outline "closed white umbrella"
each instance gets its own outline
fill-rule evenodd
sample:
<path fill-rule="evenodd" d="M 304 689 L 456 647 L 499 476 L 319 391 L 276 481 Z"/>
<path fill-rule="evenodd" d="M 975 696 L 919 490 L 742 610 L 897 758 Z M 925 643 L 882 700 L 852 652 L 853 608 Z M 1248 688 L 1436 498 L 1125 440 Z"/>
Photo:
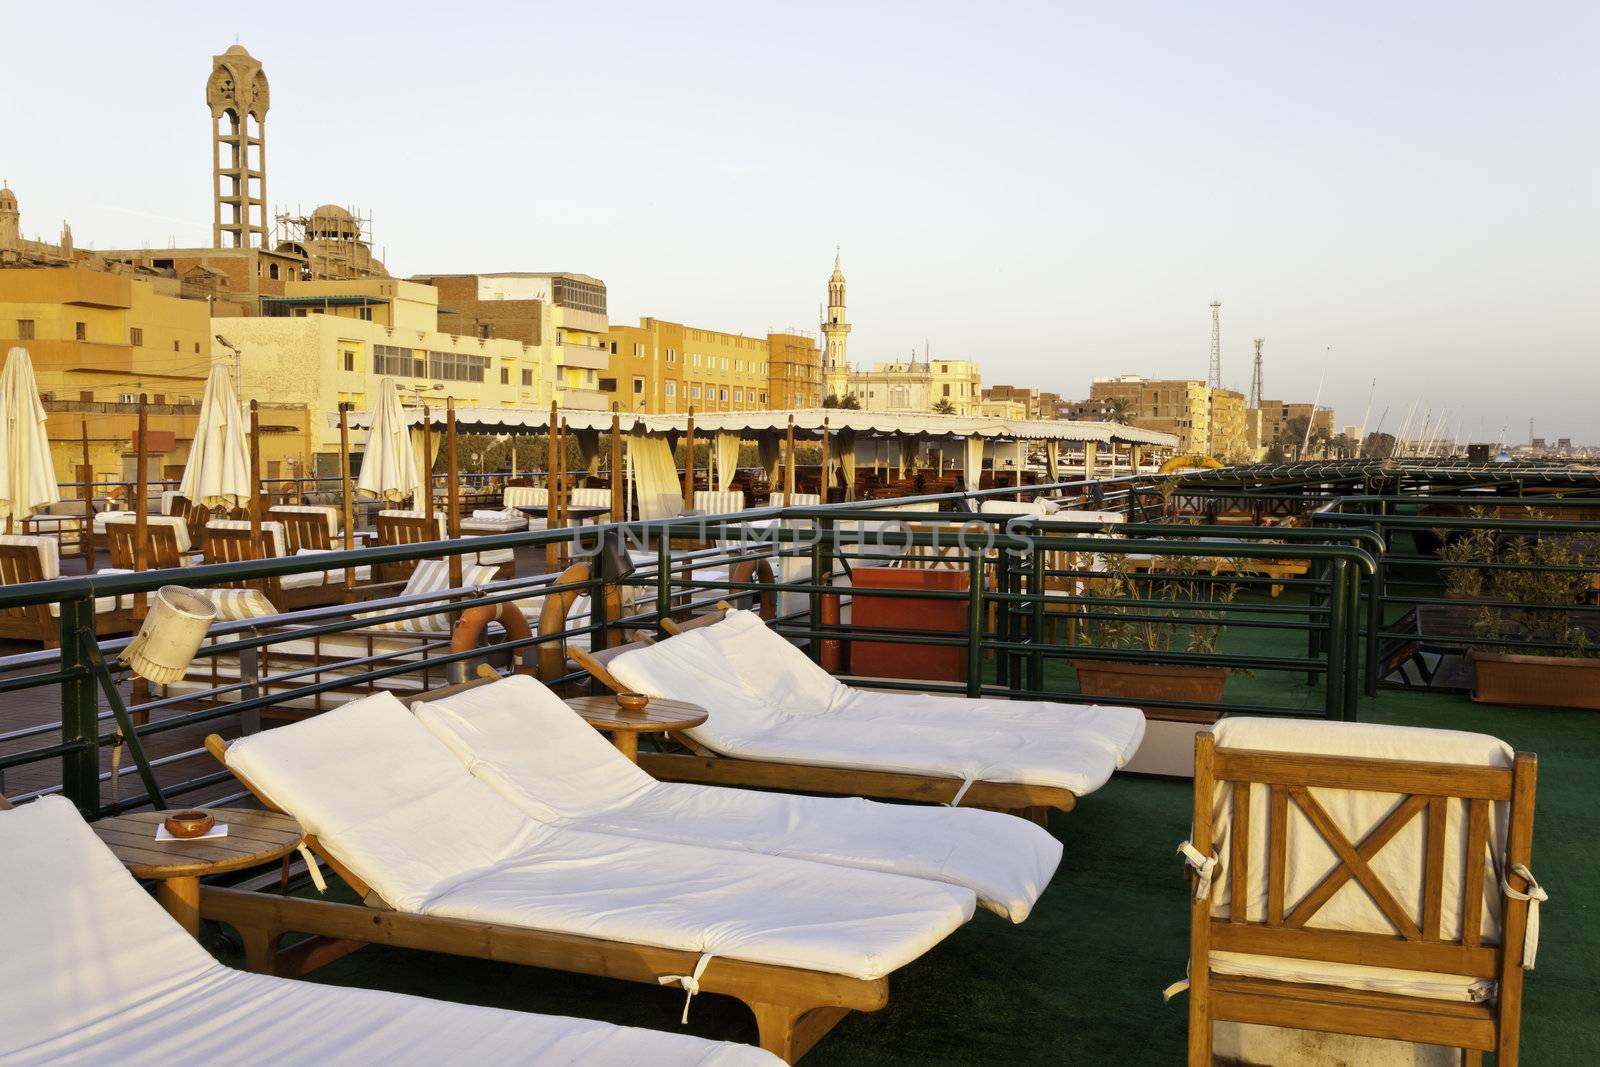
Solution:
<path fill-rule="evenodd" d="M 360 473 L 356 486 L 357 492 L 368 497 L 398 502 L 418 494 L 420 486 L 416 454 L 406 421 L 397 383 L 391 378 L 384 378 L 380 383 L 377 403 L 373 411 Z"/>
<path fill-rule="evenodd" d="M 180 494 L 192 502 L 210 508 L 238 509 L 248 506 L 252 493 L 247 421 L 235 392 L 231 373 L 222 363 L 214 363 L 211 369 L 202 398 L 194 436 L 179 487 Z"/>
<path fill-rule="evenodd" d="M 8 530 L 15 519 L 24 519 L 40 508 L 58 502 L 60 498 L 45 425 L 47 416 L 40 398 L 29 354 L 23 347 L 12 347 L 0 375 L 0 444 L 0 515 L 5 517 Z"/>

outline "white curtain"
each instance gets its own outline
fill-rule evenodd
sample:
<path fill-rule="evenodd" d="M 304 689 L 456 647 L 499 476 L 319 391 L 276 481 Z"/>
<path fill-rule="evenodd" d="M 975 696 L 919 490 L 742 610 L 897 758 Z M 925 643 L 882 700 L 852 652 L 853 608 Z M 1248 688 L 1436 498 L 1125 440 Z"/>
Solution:
<path fill-rule="evenodd" d="M 1048 477 L 1051 482 L 1061 481 L 1059 460 L 1060 456 L 1060 442 L 1054 439 L 1046 441 L 1046 457 L 1048 472 Z"/>
<path fill-rule="evenodd" d="M 904 480 L 908 475 L 908 471 L 914 469 L 918 447 L 918 440 L 908 436 L 900 438 L 899 445 L 899 454 L 898 477 Z"/>
<path fill-rule="evenodd" d="M 601 455 L 599 430 L 595 429 L 579 429 L 573 432 L 577 443 L 581 463 L 589 476 L 597 475 Z"/>
<path fill-rule="evenodd" d="M 1095 476 L 1095 469 L 1097 461 L 1097 442 L 1086 442 L 1084 446 L 1084 476 L 1086 480 L 1092 480 Z"/>
<path fill-rule="evenodd" d="M 779 479 L 781 456 L 780 438 L 778 431 L 761 431 L 757 438 L 758 460 L 766 472 L 769 488 L 774 492 L 780 492 Z"/>
<path fill-rule="evenodd" d="M 628 439 L 629 462 L 634 474 L 639 518 L 646 520 L 676 516 L 682 513 L 683 503 L 677 468 L 669 442 L 664 437 L 635 434 Z"/>
<path fill-rule="evenodd" d="M 965 487 L 968 492 L 976 491 L 980 485 L 985 447 L 985 440 L 979 436 L 965 438 L 964 461 L 964 469 Z"/>
<path fill-rule="evenodd" d="M 857 461 L 857 451 L 856 434 L 853 429 L 841 429 L 836 438 L 838 448 L 840 465 L 844 476 L 846 500 L 853 500 L 855 492 Z"/>
<path fill-rule="evenodd" d="M 714 459 L 716 467 L 718 488 L 725 492 L 731 490 L 737 467 L 741 445 L 741 436 L 736 432 L 717 432 L 714 441 Z"/>

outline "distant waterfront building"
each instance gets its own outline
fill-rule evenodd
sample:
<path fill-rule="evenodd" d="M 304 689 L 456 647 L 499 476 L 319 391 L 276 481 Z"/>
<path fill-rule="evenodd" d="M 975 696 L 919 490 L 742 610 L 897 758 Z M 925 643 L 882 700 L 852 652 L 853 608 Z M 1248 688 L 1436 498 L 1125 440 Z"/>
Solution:
<path fill-rule="evenodd" d="M 1256 439 L 1250 443 L 1256 450 L 1258 460 L 1275 446 L 1286 456 L 1293 456 L 1299 452 L 1304 441 L 1304 420 L 1309 420 L 1313 437 L 1333 438 L 1335 418 L 1332 408 L 1316 407 L 1312 404 L 1263 399 L 1260 406 L 1260 423 Z M 1288 430 L 1291 421 L 1300 427 L 1300 439 L 1292 440 Z"/>
<path fill-rule="evenodd" d="M 1234 462 L 1247 460 L 1245 395 L 1237 391 L 1211 388 L 1202 380 L 1153 380 L 1134 375 L 1108 378 L 1095 378 L 1091 383 L 1090 405 L 1121 398 L 1129 403 L 1128 419 L 1132 425 L 1174 434 L 1180 439 L 1179 451 L 1203 453 Z"/>
<path fill-rule="evenodd" d="M 990 403 L 1006 403 L 1020 405 L 1012 410 L 1020 412 L 1016 417 L 1035 420 L 1040 419 L 1058 419 L 1063 401 L 1059 394 L 1032 388 L 999 384 L 982 389 L 982 399 L 986 414 Z"/>
<path fill-rule="evenodd" d="M 822 354 L 813 338 L 794 332 L 772 332 L 761 338 L 645 317 L 635 326 L 612 326 L 607 339 L 611 350 L 612 395 L 622 410 L 667 413 L 763 410 L 821 406 L 822 399 Z"/>

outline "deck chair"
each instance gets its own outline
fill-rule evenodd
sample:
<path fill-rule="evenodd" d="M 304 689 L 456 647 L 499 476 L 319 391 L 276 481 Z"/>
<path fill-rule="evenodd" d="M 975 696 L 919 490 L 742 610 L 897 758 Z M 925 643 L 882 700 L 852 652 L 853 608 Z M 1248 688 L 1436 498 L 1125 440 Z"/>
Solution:
<path fill-rule="evenodd" d="M 60 577 L 59 543 L 55 537 L 35 534 L 0 534 L 0 585 L 16 585 L 53 580 Z M 0 637 L 41 643 L 46 648 L 58 648 L 60 641 L 60 602 L 51 602 L 0 609 Z M 132 597 L 100 597 L 95 599 L 95 628 L 97 636 L 112 636 L 131 632 L 134 626 Z M 118 568 L 106 568 L 96 573 L 109 575 L 128 572 Z"/>
<path fill-rule="evenodd" d="M 432 524 L 423 512 L 397 509 L 385 509 L 378 512 L 374 520 L 378 546 L 416 544 L 444 540 L 446 536 L 445 518 L 442 512 L 435 512 Z M 405 581 L 418 563 L 414 560 L 380 564 L 377 578 L 381 582 Z"/>
<path fill-rule="evenodd" d="M 340 532 L 338 510 L 332 506 L 320 505 L 278 505 L 267 509 L 271 520 L 283 523 L 287 550 L 291 553 L 297 553 L 304 549 L 327 551 L 343 546 L 334 544 Z"/>
<path fill-rule="evenodd" d="M 64 798 L 51 796 L 0 813 L 0 849 L 7 857 L 5 911 L 0 916 L 0 988 L 0 1062 L 17 1067 L 67 1063 L 109 1063 L 137 1067 L 190 1063 L 226 1063 L 240 1067 L 296 1061 L 373 1065 L 464 1062 L 635 1063 L 698 1067 L 756 1067 L 777 1062 L 759 1049 L 673 1034 L 440 1001 L 377 991 L 304 983 L 243 972 L 217 963 L 134 880 Z M 244 916 L 272 909 L 282 898 L 206 888 L 201 897 L 225 893 L 226 905 Z"/>
<path fill-rule="evenodd" d="M 147 532 L 149 551 L 146 569 L 155 570 L 180 568 L 192 565 L 195 561 L 187 525 L 180 516 L 147 516 Z M 135 517 L 119 517 L 105 523 L 106 542 L 112 566 L 120 569 L 135 570 L 137 555 L 137 525 Z"/>
<path fill-rule="evenodd" d="M 781 857 L 625 838 L 538 823 L 471 774 L 456 756 L 390 694 L 378 694 L 305 721 L 245 737 L 229 745 L 213 734 L 206 746 L 263 804 L 292 813 L 307 830 L 307 842 L 372 908 L 305 902 L 313 908 L 239 927 L 252 958 L 272 966 L 278 937 L 287 932 L 338 936 L 640 981 L 732 995 L 752 1006 L 765 1048 L 792 1062 L 851 1009 L 872 1010 L 886 1003 L 888 974 L 922 955 L 971 918 L 976 902 L 971 890 L 923 879 Z"/>
<path fill-rule="evenodd" d="M 346 598 L 342 571 L 308 570 L 270 578 L 233 581 L 218 584 L 232 588 L 259 588 L 282 612 L 343 603 Z M 274 520 L 261 521 L 261 552 L 252 543 L 250 522 L 242 519 L 213 520 L 207 524 L 203 546 L 204 557 L 207 564 L 244 561 L 262 558 L 278 558 L 287 555 L 287 538 L 283 524 Z"/>
<path fill-rule="evenodd" d="M 1195 871 L 1191 906 L 1188 1058 L 1191 1065 L 1211 1064 L 1212 1022 L 1227 1021 L 1386 1038 L 1462 1048 L 1473 1065 L 1489 1050 L 1504 1067 L 1517 1064 L 1524 971 L 1534 965 L 1542 890 L 1529 872 L 1537 758 L 1480 734 L 1383 725 L 1235 717 L 1196 737 L 1193 837 L 1180 848 Z"/>
<path fill-rule="evenodd" d="M 1025 920 L 1059 863 L 1063 847 L 1050 834 L 1023 820 L 989 811 L 883 804 L 856 798 L 825 798 L 656 781 L 605 740 L 539 681 L 523 675 L 480 681 L 425 696 L 411 707 L 421 722 L 453 751 L 471 773 L 527 814 L 545 824 L 650 841 L 664 841 L 790 857 L 942 881 L 972 889 L 984 906 L 1017 924 Z"/>
<path fill-rule="evenodd" d="M 1137 750 L 1146 724 L 1139 709 L 855 690 L 839 682 L 750 611 L 728 611 L 720 622 L 690 630 L 656 644 L 639 641 L 594 655 L 575 650 L 573 656 L 607 687 L 697 703 L 710 711 L 708 722 L 684 733 L 692 754 L 641 754 L 640 765 L 658 779 L 936 802 L 1021 812 L 1041 822 L 1047 808 L 1070 811 L 1078 797 L 1098 789 Z"/>

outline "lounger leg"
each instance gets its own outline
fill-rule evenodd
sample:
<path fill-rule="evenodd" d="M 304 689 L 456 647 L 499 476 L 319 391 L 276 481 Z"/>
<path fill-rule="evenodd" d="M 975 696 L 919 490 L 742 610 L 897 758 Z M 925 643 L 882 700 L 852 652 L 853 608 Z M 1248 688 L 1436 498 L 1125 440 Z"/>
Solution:
<path fill-rule="evenodd" d="M 849 1009 L 840 1007 L 818 1007 L 812 1008 L 757 1002 L 747 1002 L 755 1015 L 758 1026 L 760 1046 L 792 1065 L 811 1048 L 848 1013 Z"/>
<path fill-rule="evenodd" d="M 1463 1067 L 1482 1067 L 1483 1057 L 1482 1051 L 1476 1050 L 1466 1050 L 1464 1054 Z"/>
<path fill-rule="evenodd" d="M 252 926 L 235 926 L 243 945 L 245 969 L 253 973 L 272 975 L 276 972 L 276 961 L 278 936 L 267 928 Z"/>

